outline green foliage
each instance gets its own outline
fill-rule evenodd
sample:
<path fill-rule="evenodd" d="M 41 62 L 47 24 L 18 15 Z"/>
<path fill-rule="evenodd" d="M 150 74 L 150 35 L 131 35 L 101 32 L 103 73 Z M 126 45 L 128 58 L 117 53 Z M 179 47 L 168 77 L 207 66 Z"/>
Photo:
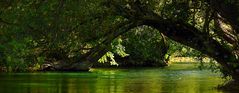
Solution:
<path fill-rule="evenodd" d="M 191 14 L 189 6 L 189 2 L 185 1 L 179 1 L 179 2 L 172 0 L 165 0 L 164 3 L 162 10 L 161 9 L 162 16 L 167 17 L 165 18 L 170 18 L 176 20 L 184 21 L 186 22 L 189 18 L 190 14 Z"/>
<path fill-rule="evenodd" d="M 97 61 L 101 63 L 107 62 L 110 62 L 111 65 L 117 65 L 119 64 L 115 61 L 114 57 L 114 53 L 110 52 L 108 52 Z M 109 57 L 110 60 L 108 60 Z"/>
<path fill-rule="evenodd" d="M 138 62 L 136 64 L 144 64 L 145 62 L 148 64 L 152 64 L 157 63 L 154 65 L 159 65 L 161 64 L 163 59 L 162 59 L 164 55 L 161 54 L 160 47 L 161 45 L 160 45 L 161 37 L 159 32 L 154 29 L 151 28 L 147 26 L 142 26 L 144 27 L 140 27 L 136 28 L 122 36 L 124 38 L 123 43 L 123 44 L 125 47 L 126 51 L 129 55 L 130 59 L 131 59 Z M 136 63 L 132 63 L 134 64 Z"/>
<path fill-rule="evenodd" d="M 178 43 L 174 41 L 170 40 L 169 39 L 170 44 L 169 42 L 169 49 L 168 54 L 175 57 L 198 57 L 202 56 L 201 52 L 200 52 L 196 50 L 186 46 Z"/>
<path fill-rule="evenodd" d="M 114 56 L 114 54 L 116 54 L 120 56 L 121 57 L 125 57 L 129 55 L 130 54 L 125 53 L 125 48 L 122 44 L 122 40 L 119 36 L 119 38 L 117 38 L 114 40 L 113 41 L 111 44 L 111 51 L 109 51 L 98 60 L 98 62 L 102 63 L 106 62 L 110 62 L 111 65 L 117 65 L 119 64 L 115 61 Z"/>
<path fill-rule="evenodd" d="M 84 1 L 75 1 L 59 0 L 61 1 L 49 0 L 45 1 L 41 0 L 33 0 L 12 1 L 6 0 L 8 1 L 3 1 L 4 3 L 1 9 L 0 16 L 1 19 L 0 24 L 1 31 L 0 32 L 0 43 L 1 57 L 0 59 L 1 63 L 1 67 L 15 68 L 20 69 L 25 71 L 28 67 L 32 67 L 36 64 L 40 65 L 48 61 L 62 60 L 67 61 L 73 61 L 89 51 L 89 49 L 97 45 L 101 41 L 101 37 L 110 26 L 110 24 L 115 21 L 113 16 L 103 16 L 110 12 L 105 12 L 105 7 L 100 7 L 102 1 L 96 0 Z M 117 52 L 121 52 L 117 50 Z M 124 55 L 123 53 L 120 54 Z"/>
<path fill-rule="evenodd" d="M 112 48 L 111 46 L 113 53 L 115 53 L 119 55 L 119 56 L 124 57 L 128 56 L 130 54 L 125 53 L 125 48 L 122 44 L 123 41 L 122 38 L 118 37 L 120 38 L 115 39 L 111 44 Z"/>
<path fill-rule="evenodd" d="M 40 56 L 36 57 L 34 54 L 35 50 L 34 52 L 28 45 L 30 42 L 31 41 L 30 38 L 26 38 L 23 40 L 13 40 L 2 45 L 1 46 L 1 55 L 0 66 L 2 67 L 6 67 L 6 70 L 9 71 L 26 71 L 29 69 L 27 68 L 37 63 L 43 63 L 44 59 L 45 58 Z"/>

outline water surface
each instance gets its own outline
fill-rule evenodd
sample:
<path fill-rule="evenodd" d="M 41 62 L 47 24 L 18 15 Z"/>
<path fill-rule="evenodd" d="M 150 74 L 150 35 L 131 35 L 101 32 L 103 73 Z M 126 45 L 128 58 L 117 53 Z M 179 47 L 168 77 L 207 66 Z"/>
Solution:
<path fill-rule="evenodd" d="M 102 69 L 98 68 L 96 69 L 92 69 L 91 72 L 70 72 L 72 73 L 58 72 L 30 73 L 0 73 L 0 93 L 224 93 L 215 89 L 218 85 L 223 83 L 223 81 L 220 77 L 220 73 L 213 73 L 208 70 L 200 70 L 195 67 L 195 64 L 172 64 L 171 66 L 164 68 L 141 68 L 119 69 Z"/>

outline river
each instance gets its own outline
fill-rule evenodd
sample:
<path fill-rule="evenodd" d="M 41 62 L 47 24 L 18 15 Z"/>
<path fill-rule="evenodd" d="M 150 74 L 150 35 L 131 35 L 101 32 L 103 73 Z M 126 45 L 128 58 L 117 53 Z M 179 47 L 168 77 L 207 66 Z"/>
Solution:
<path fill-rule="evenodd" d="M 170 66 L 163 68 L 128 68 L 130 69 L 101 68 L 93 69 L 89 72 L 58 72 L 24 73 L 0 73 L 0 93 L 224 93 L 214 88 L 218 85 L 223 83 L 223 79 L 221 79 L 219 73 L 214 73 L 208 70 L 200 70 L 193 64 L 171 64 Z"/>

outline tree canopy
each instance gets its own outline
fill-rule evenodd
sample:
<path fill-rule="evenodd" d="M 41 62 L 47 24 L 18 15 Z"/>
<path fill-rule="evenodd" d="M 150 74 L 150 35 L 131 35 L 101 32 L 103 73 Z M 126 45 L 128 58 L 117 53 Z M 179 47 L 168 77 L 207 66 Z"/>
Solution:
<path fill-rule="evenodd" d="M 165 61 L 165 55 L 170 53 L 169 41 L 172 40 L 197 50 L 215 59 L 221 65 L 224 75 L 229 76 L 236 80 L 239 80 L 239 31 L 239 1 L 235 0 L 147 0 L 75 0 L 71 1 L 63 0 L 14 0 L 6 0 L 0 2 L 0 44 L 0 64 L 3 69 L 18 71 L 19 70 L 27 70 L 24 68 L 32 67 L 28 69 L 38 69 L 40 64 L 49 63 L 56 65 L 54 69 L 73 70 L 86 70 L 98 61 L 104 62 L 109 60 L 114 63 L 114 57 L 117 55 L 124 57 L 129 56 L 136 59 L 140 57 L 144 60 L 153 59 L 153 61 L 161 60 L 161 63 Z M 157 49 L 160 51 L 152 51 Z"/>

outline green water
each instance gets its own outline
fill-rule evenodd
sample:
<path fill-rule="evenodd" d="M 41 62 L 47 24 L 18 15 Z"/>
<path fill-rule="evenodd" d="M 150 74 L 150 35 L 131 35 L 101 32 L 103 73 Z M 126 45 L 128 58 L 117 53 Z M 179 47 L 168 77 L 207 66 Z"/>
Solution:
<path fill-rule="evenodd" d="M 0 74 L 0 93 L 224 93 L 215 89 L 214 89 L 217 85 L 223 83 L 223 81 L 218 73 L 213 73 L 207 70 L 198 70 L 195 66 L 195 64 L 172 64 L 171 66 L 164 68 L 151 68 L 117 69 L 92 69 L 91 72 L 57 73 L 47 72 L 49 73 L 4 73 Z"/>

